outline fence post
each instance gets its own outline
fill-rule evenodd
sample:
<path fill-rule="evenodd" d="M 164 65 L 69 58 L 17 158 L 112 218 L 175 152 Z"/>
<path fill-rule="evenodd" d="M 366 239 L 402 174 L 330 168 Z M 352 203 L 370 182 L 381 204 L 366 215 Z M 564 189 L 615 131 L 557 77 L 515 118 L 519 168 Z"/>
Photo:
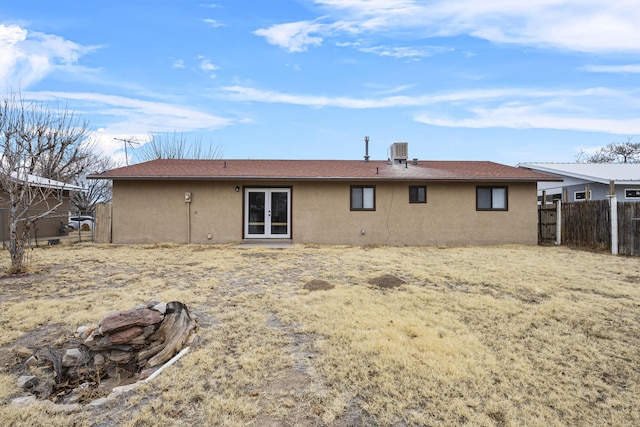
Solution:
<path fill-rule="evenodd" d="M 617 198 L 615 195 L 611 195 L 609 199 L 610 203 L 610 216 L 611 230 L 611 252 L 614 256 L 618 254 L 618 225 L 617 202 Z"/>
<path fill-rule="evenodd" d="M 555 244 L 557 245 L 561 245 L 562 239 L 561 235 L 562 235 L 561 231 L 562 227 L 562 213 L 561 204 L 562 204 L 561 200 L 556 200 L 556 240 Z"/>

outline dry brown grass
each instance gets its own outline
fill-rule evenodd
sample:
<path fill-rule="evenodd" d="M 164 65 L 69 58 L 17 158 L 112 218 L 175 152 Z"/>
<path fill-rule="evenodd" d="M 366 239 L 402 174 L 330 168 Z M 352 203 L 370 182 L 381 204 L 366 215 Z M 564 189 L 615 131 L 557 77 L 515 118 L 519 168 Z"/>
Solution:
<path fill-rule="evenodd" d="M 289 249 L 241 249 L 225 246 L 150 245 L 131 247 L 70 245 L 31 252 L 32 275 L 0 280 L 0 343 L 3 354 L 0 376 L 0 419 L 8 425 L 121 425 L 136 426 L 175 425 L 386 425 L 494 425 L 498 426 L 599 425 L 640 425 L 640 260 L 553 247 L 430 248 L 295 246 Z M 60 344 L 80 325 L 94 323 L 111 310 L 126 309 L 151 299 L 184 301 L 200 320 L 199 340 L 190 353 L 151 384 L 108 403 L 106 408 L 61 414 L 49 407 L 18 408 L 6 403 L 19 392 L 14 385 L 20 367 L 11 350 L 19 345 Z M 397 288 L 384 289 L 368 284 L 371 279 L 390 274 L 407 282 Z M 312 293 L 302 288 L 310 280 L 325 280 L 336 288 Z"/>

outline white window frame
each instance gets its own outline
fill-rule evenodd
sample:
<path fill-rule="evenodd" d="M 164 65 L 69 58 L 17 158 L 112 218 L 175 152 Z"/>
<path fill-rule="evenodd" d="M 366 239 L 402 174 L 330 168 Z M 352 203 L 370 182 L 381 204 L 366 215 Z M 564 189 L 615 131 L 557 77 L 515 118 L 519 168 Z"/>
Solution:
<path fill-rule="evenodd" d="M 583 190 L 579 191 L 575 191 L 574 194 L 574 201 L 585 201 L 586 199 L 586 197 L 581 198 L 580 199 L 576 196 L 581 193 L 585 195 L 586 196 L 586 192 Z M 589 200 L 592 200 L 592 193 L 590 189 L 589 192 Z"/>
<path fill-rule="evenodd" d="M 632 200 L 640 200 L 640 188 L 626 188 L 624 189 L 625 199 Z M 634 191 L 639 193 L 639 195 L 637 196 L 630 196 L 632 197 L 627 196 L 627 191 Z"/>

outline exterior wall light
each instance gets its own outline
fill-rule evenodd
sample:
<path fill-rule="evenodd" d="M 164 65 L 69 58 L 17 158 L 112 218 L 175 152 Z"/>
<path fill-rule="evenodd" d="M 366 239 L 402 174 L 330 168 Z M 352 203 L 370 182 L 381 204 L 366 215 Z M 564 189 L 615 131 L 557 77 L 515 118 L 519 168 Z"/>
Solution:
<path fill-rule="evenodd" d="M 240 191 L 240 187 L 238 186 L 236 186 L 235 189 L 236 192 L 239 192 Z"/>

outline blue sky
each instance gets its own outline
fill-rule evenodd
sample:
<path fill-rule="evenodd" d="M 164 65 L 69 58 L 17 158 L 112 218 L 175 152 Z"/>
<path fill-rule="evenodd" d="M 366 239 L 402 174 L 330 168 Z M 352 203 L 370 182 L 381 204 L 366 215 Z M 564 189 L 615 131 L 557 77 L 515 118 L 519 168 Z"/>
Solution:
<path fill-rule="evenodd" d="M 362 159 L 365 135 L 370 137 L 370 154 L 373 159 L 386 159 L 388 146 L 395 141 L 409 142 L 409 157 L 436 160 L 490 160 L 512 165 L 533 161 L 574 161 L 581 150 L 590 152 L 609 143 L 640 140 L 640 8 L 635 0 L 429 0 L 219 0 L 215 1 L 167 0 L 0 0 L 0 89 L 4 95 L 19 88 L 25 98 L 65 106 L 90 122 L 93 137 L 105 154 L 124 161 L 124 146 L 116 138 L 135 138 L 144 144 L 150 133 L 178 132 L 188 138 L 218 145 L 227 159 Z"/>

